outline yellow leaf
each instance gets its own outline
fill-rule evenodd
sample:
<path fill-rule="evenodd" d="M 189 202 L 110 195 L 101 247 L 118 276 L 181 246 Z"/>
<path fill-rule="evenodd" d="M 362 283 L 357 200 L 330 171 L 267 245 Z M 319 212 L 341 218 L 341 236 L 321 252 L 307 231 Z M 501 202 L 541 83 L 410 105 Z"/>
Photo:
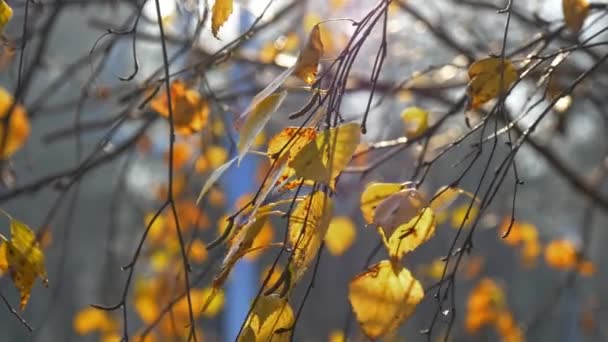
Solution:
<path fill-rule="evenodd" d="M 578 260 L 578 253 L 576 248 L 574 244 L 568 240 L 564 239 L 558 239 L 550 242 L 545 248 L 545 259 L 548 265 L 554 268 L 562 270 L 567 270 L 573 268 L 577 264 Z"/>
<path fill-rule="evenodd" d="M 13 14 L 13 10 L 12 9 L 5 1 L 6 0 L 0 0 L 0 31 L 2 31 L 6 25 L 11 19 Z"/>
<path fill-rule="evenodd" d="M 475 109 L 504 92 L 518 79 L 518 73 L 514 66 L 509 60 L 505 59 L 503 64 L 501 57 L 490 57 L 475 62 L 469 67 L 468 72 L 470 80 L 467 91 L 470 98 L 470 108 Z M 500 85 L 502 79 L 502 87 Z"/>
<path fill-rule="evenodd" d="M 476 206 L 472 206 L 469 211 L 469 204 L 464 204 L 457 207 L 453 210 L 451 218 L 451 223 L 452 227 L 458 229 L 462 226 L 466 228 L 470 226 L 471 224 L 476 218 L 478 216 L 479 210 Z M 468 217 L 466 216 L 468 212 Z"/>
<path fill-rule="evenodd" d="M 170 92 L 173 116 L 173 121 L 176 133 L 187 135 L 201 130 L 206 125 L 210 110 L 207 101 L 200 96 L 199 92 L 193 89 L 189 89 L 183 81 L 176 80 L 171 83 Z M 152 109 L 165 118 L 169 118 L 169 109 L 166 91 L 162 91 L 149 103 Z"/>
<path fill-rule="evenodd" d="M 221 27 L 229 18 L 233 11 L 233 0 L 216 0 L 213 6 L 212 11 L 212 32 L 215 37 L 218 38 L 218 32 Z"/>
<path fill-rule="evenodd" d="M 423 134 L 428 128 L 428 112 L 418 107 L 409 107 L 404 110 L 401 114 L 401 116 L 405 126 L 405 134 L 407 138 L 414 138 L 419 136 Z"/>
<path fill-rule="evenodd" d="M 265 98 L 254 106 L 245 118 L 245 121 L 240 130 L 240 135 L 238 143 L 238 160 L 240 163 L 241 160 L 250 149 L 259 133 L 261 133 L 267 123 L 270 119 L 272 114 L 277 111 L 287 94 L 286 90 L 281 92 L 273 94 Z"/>
<path fill-rule="evenodd" d="M 385 245 L 389 252 L 391 259 L 399 260 L 406 254 L 412 251 L 422 244 L 430 239 L 434 235 L 436 228 L 436 223 L 433 211 L 429 208 L 424 208 L 419 215 L 413 218 L 407 223 L 400 226 L 392 233 L 388 239 L 386 237 L 386 232 L 380 227 L 377 228 Z"/>
<path fill-rule="evenodd" d="M 407 186 L 405 184 L 395 183 L 370 183 L 361 195 L 360 204 L 360 208 L 365 221 L 369 224 L 373 223 L 375 213 L 377 206 L 389 196 L 402 190 Z"/>
<path fill-rule="evenodd" d="M 259 298 L 245 323 L 243 332 L 238 341 L 248 342 L 251 341 L 262 341 L 285 342 L 290 341 L 291 335 L 291 329 L 294 323 L 294 314 L 292 308 L 286 300 L 274 294 L 267 296 L 263 296 Z"/>
<path fill-rule="evenodd" d="M 566 24 L 569 29 L 573 32 L 578 32 L 582 27 L 586 18 L 589 13 L 589 4 L 587 0 L 562 0 L 562 8 Z"/>
<path fill-rule="evenodd" d="M 7 246 L 5 250 L 6 256 L 13 282 L 21 294 L 20 309 L 24 309 L 29 299 L 31 290 L 35 281 L 36 277 L 40 277 L 44 285 L 48 287 L 48 279 L 46 273 L 44 262 L 44 256 L 36 239 L 36 235 L 26 224 L 14 219 L 6 213 L 4 213 L 10 220 L 11 241 L 5 240 Z"/>
<path fill-rule="evenodd" d="M 260 231 L 253 240 L 252 245 L 251 243 L 250 251 L 245 254 L 245 259 L 253 261 L 257 259 L 261 255 L 264 250 L 263 248 L 271 244 L 274 237 L 274 231 L 272 226 L 267 219 Z"/>
<path fill-rule="evenodd" d="M 80 335 L 85 335 L 96 331 L 105 332 L 111 332 L 115 327 L 115 322 L 111 319 L 106 311 L 101 310 L 90 307 L 87 307 L 78 312 L 75 316 L 73 322 L 74 330 Z"/>
<path fill-rule="evenodd" d="M 355 123 L 348 123 L 330 129 L 318 135 L 314 141 L 312 141 L 302 148 L 289 165 L 296 171 L 296 176 L 309 180 L 326 183 L 334 180 L 349 163 L 356 148 L 360 140 L 360 131 L 359 124 Z"/>
<path fill-rule="evenodd" d="M 295 157 L 308 143 L 316 138 L 316 132 L 314 128 L 310 127 L 305 128 L 295 127 L 287 127 L 272 137 L 268 143 L 267 153 L 272 163 L 286 155 L 287 155 L 288 160 L 286 161 L 291 162 Z M 291 177 L 295 175 L 295 170 L 290 165 L 286 165 L 278 179 L 275 183 L 275 185 L 281 184 Z"/>
<path fill-rule="evenodd" d="M 329 342 L 347 342 L 347 340 L 342 330 L 334 330 L 329 334 L 328 341 Z"/>
<path fill-rule="evenodd" d="M 462 189 L 455 187 L 443 186 L 438 189 L 435 195 L 431 201 L 430 206 L 436 214 L 437 213 L 443 211 L 453 204 L 460 195 L 465 195 L 472 199 L 475 199 L 476 203 L 478 201 L 473 194 Z"/>
<path fill-rule="evenodd" d="M 345 216 L 338 217 L 334 217 L 331 221 L 325 237 L 325 245 L 331 254 L 337 256 L 341 255 L 345 252 L 352 246 L 357 234 L 355 226 L 350 218 Z"/>
<path fill-rule="evenodd" d="M 188 254 L 189 258 L 195 262 L 200 263 L 204 262 L 207 258 L 208 257 L 208 253 L 205 245 L 202 241 L 197 239 L 197 240 L 193 241 L 188 252 Z"/>
<path fill-rule="evenodd" d="M 323 54 L 323 44 L 321 40 L 321 35 L 319 25 L 315 25 L 311 31 L 307 42 L 304 48 L 300 53 L 295 65 L 294 74 L 296 76 L 309 85 L 313 83 L 316 79 L 319 61 Z"/>
<path fill-rule="evenodd" d="M 154 282 L 139 280 L 136 284 L 135 290 L 134 309 L 142 321 L 147 324 L 151 323 L 159 317 L 160 313 L 160 305 L 154 289 Z"/>
<path fill-rule="evenodd" d="M 9 266 L 7 258 L 7 248 L 8 244 L 2 241 L 0 241 L 0 275 L 3 275 L 9 271 Z"/>
<path fill-rule="evenodd" d="M 23 146 L 30 134 L 31 130 L 29 120 L 25 108 L 19 104 L 15 105 L 8 124 L 8 136 L 5 136 L 5 125 L 4 121 L 14 100 L 11 94 L 5 89 L 0 86 L 0 144 L 4 143 L 3 149 L 0 155 L 3 159 L 7 159 Z"/>
<path fill-rule="evenodd" d="M 386 335 L 397 329 L 414 311 L 417 305 L 425 295 L 420 283 L 411 275 L 410 271 L 387 260 L 384 260 L 355 277 L 349 284 L 349 300 L 363 332 L 372 340 Z"/>
<path fill-rule="evenodd" d="M 290 269 L 292 273 L 292 286 L 302 277 L 308 267 L 315 258 L 328 229 L 333 210 L 333 201 L 324 192 L 318 191 L 307 195 L 295 208 L 290 218 L 289 233 L 289 241 L 294 250 L 292 262 L 290 264 Z"/>
<path fill-rule="evenodd" d="M 193 153 L 192 148 L 189 143 L 183 142 L 176 142 L 173 146 L 173 154 L 172 163 L 174 170 L 178 170 L 184 167 L 190 160 Z M 170 151 L 166 151 L 164 155 L 164 159 L 166 163 L 169 163 L 169 157 Z"/>
<path fill-rule="evenodd" d="M 422 194 L 415 189 L 406 189 L 390 195 L 380 202 L 375 209 L 373 223 L 382 228 L 389 236 L 398 227 L 408 222 L 419 213 L 420 210 L 423 206 L 425 201 Z"/>

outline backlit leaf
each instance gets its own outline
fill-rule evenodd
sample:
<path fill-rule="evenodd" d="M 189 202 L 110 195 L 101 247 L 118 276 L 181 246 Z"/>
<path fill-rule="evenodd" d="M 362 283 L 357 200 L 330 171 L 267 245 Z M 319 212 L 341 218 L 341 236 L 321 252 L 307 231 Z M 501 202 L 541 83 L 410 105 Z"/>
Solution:
<path fill-rule="evenodd" d="M 315 129 L 311 127 L 299 128 L 301 127 L 287 127 L 271 138 L 268 144 L 267 154 L 272 162 L 286 155 L 288 163 L 282 172 L 282 174 L 274 184 L 278 185 L 295 175 L 295 171 L 289 164 L 302 149 L 310 142 L 315 139 L 317 134 Z"/>
<path fill-rule="evenodd" d="M 456 201 L 459 196 L 464 195 L 470 198 L 474 199 L 475 197 L 473 194 L 462 189 L 455 187 L 443 186 L 437 190 L 436 194 L 431 201 L 430 206 L 435 213 L 446 210 L 449 207 Z"/>
<path fill-rule="evenodd" d="M 290 218 L 289 233 L 289 241 L 294 250 L 293 253 L 293 259 L 290 264 L 290 268 L 292 272 L 292 284 L 298 281 L 312 262 L 317 254 L 328 229 L 333 210 L 333 201 L 324 192 L 318 191 L 307 195 L 295 208 Z"/>
<path fill-rule="evenodd" d="M 341 255 L 351 247 L 355 239 L 357 234 L 355 226 L 351 219 L 345 216 L 339 216 L 332 219 L 329 225 L 329 227 L 324 239 L 326 247 L 331 254 L 337 256 Z"/>
<path fill-rule="evenodd" d="M 391 259 L 400 260 L 406 254 L 412 251 L 422 244 L 430 239 L 434 235 L 436 228 L 436 223 L 433 211 L 429 208 L 424 208 L 419 215 L 413 218 L 407 223 L 400 226 L 394 231 L 387 240 L 387 233 L 380 226 L 378 229 L 384 243 L 389 252 Z"/>
<path fill-rule="evenodd" d="M 27 113 L 24 107 L 17 103 L 13 109 L 8 126 L 8 136 L 6 136 L 6 127 L 3 119 L 6 117 L 11 107 L 14 100 L 11 94 L 5 89 L 0 86 L 0 144 L 4 144 L 4 146 L 0 146 L 2 159 L 6 159 L 11 156 L 24 145 L 30 134 L 31 130 Z"/>
<path fill-rule="evenodd" d="M 212 19 L 211 17 L 212 25 L 212 32 L 215 37 L 218 38 L 218 31 L 229 18 L 233 11 L 233 0 L 216 0 L 213 6 L 212 11 Z"/>
<path fill-rule="evenodd" d="M 48 287 L 48 279 L 46 273 L 44 262 L 44 256 L 36 240 L 36 236 L 32 230 L 24 223 L 14 219 L 5 213 L 9 217 L 10 221 L 11 241 L 5 240 L 6 245 L 6 259 L 8 263 L 13 282 L 21 294 L 20 309 L 24 309 L 29 299 L 31 290 L 36 278 L 40 277 L 44 285 Z"/>
<path fill-rule="evenodd" d="M 366 223 L 370 224 L 373 223 L 375 211 L 378 205 L 389 196 L 400 191 L 405 188 L 405 184 L 395 183 L 370 183 L 361 195 L 360 204 L 360 208 Z"/>
<path fill-rule="evenodd" d="M 514 66 L 509 60 L 505 59 L 503 64 L 501 57 L 490 57 L 475 62 L 468 68 L 469 81 L 467 92 L 470 98 L 470 108 L 475 109 L 492 99 L 497 97 L 508 89 L 518 78 L 518 73 Z M 502 79 L 502 87 L 500 84 Z"/>
<path fill-rule="evenodd" d="M 321 35 L 319 25 L 315 25 L 311 31 L 307 42 L 305 46 L 301 51 L 295 66 L 294 75 L 301 79 L 307 84 L 311 84 L 315 81 L 317 73 L 319 61 L 323 54 L 323 44 L 321 40 Z"/>
<path fill-rule="evenodd" d="M 421 193 L 414 189 L 406 189 L 390 195 L 380 202 L 375 209 L 373 223 L 377 226 L 382 227 L 385 233 L 389 235 L 398 227 L 408 222 L 418 214 L 420 210 L 424 205 L 424 199 Z"/>
<path fill-rule="evenodd" d="M 209 176 L 203 187 L 200 192 L 196 202 L 198 204 L 200 201 L 214 184 L 218 181 L 225 171 L 229 169 L 229 167 L 238 159 L 235 157 L 230 160 L 224 164 L 213 171 Z"/>
<path fill-rule="evenodd" d="M 305 145 L 292 161 L 290 165 L 296 172 L 296 176 L 309 180 L 328 183 L 338 176 L 349 163 L 356 148 L 360 140 L 360 126 L 356 123 L 348 123 L 329 129 L 329 130 L 317 135 L 316 139 Z"/>
<path fill-rule="evenodd" d="M 589 13 L 589 2 L 586 0 L 562 0 L 562 8 L 566 25 L 570 30 L 574 32 L 578 32 L 582 27 L 586 18 Z"/>
<path fill-rule="evenodd" d="M 11 7 L 7 4 L 5 0 L 0 0 L 0 31 L 2 31 L 6 25 L 11 19 L 13 14 L 13 11 Z"/>
<path fill-rule="evenodd" d="M 240 130 L 240 135 L 238 143 L 238 162 L 242 159 L 251 147 L 259 133 L 261 133 L 267 123 L 270 119 L 272 114 L 277 110 L 287 95 L 287 91 L 281 91 L 283 92 L 273 94 L 265 98 L 254 106 L 254 107 L 246 116 L 245 121 Z"/>
<path fill-rule="evenodd" d="M 558 239 L 550 242 L 545 248 L 545 260 L 549 266 L 561 270 L 565 270 L 572 269 L 577 264 L 579 259 L 577 250 L 575 246 L 571 241 L 564 239 Z"/>
<path fill-rule="evenodd" d="M 98 331 L 100 332 L 107 333 L 115 329 L 116 324 L 108 314 L 108 312 L 91 307 L 87 307 L 79 311 L 75 316 L 73 320 L 74 331 L 80 335 L 84 335 Z"/>
<path fill-rule="evenodd" d="M 200 96 L 199 92 L 193 89 L 189 89 L 183 81 L 175 80 L 171 83 L 170 92 L 173 116 L 173 121 L 176 133 L 188 135 L 201 130 L 206 125 L 210 110 L 209 105 L 205 99 Z M 150 107 L 160 115 L 169 119 L 169 110 L 166 90 L 157 95 L 150 103 Z"/>
<path fill-rule="evenodd" d="M 414 311 L 417 305 L 424 298 L 424 292 L 422 286 L 411 274 L 409 270 L 387 260 L 384 260 L 368 269 L 354 278 L 349 284 L 349 300 L 354 312 L 363 332 L 372 340 L 386 335 L 397 329 Z"/>
<path fill-rule="evenodd" d="M 247 342 L 252 341 L 262 341 L 285 342 L 290 341 L 292 331 L 291 330 L 294 323 L 294 314 L 292 309 L 287 300 L 277 295 L 273 294 L 268 296 L 262 296 L 259 298 L 250 314 L 247 318 L 242 335 L 240 336 L 239 341 Z"/>
<path fill-rule="evenodd" d="M 405 126 L 405 134 L 407 138 L 414 138 L 419 136 L 423 134 L 428 128 L 428 112 L 418 107 L 409 107 L 404 110 L 401 114 L 401 116 Z"/>

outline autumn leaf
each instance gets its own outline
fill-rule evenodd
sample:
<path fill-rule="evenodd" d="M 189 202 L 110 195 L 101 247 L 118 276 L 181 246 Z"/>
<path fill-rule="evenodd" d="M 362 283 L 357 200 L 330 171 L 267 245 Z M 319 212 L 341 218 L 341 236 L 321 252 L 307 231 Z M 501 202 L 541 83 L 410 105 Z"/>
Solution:
<path fill-rule="evenodd" d="M 331 221 L 324 239 L 327 250 L 333 255 L 337 256 L 341 255 L 351 247 L 357 235 L 356 229 L 354 224 L 350 218 L 345 216 L 341 216 L 337 217 L 334 217 Z"/>
<path fill-rule="evenodd" d="M 550 242 L 545 248 L 545 259 L 548 265 L 554 268 L 561 270 L 565 270 L 572 269 L 578 262 L 579 258 L 577 250 L 575 246 L 571 241 L 564 239 L 558 239 Z"/>
<path fill-rule="evenodd" d="M 243 332 L 238 340 L 243 342 L 254 341 L 262 341 L 285 342 L 290 341 L 292 331 L 291 329 L 295 320 L 293 311 L 286 299 L 282 298 L 275 294 L 267 296 L 262 296 L 258 299 L 246 320 Z"/>
<path fill-rule="evenodd" d="M 310 142 L 305 146 L 302 149 L 290 163 L 290 165 L 296 172 L 296 176 L 309 180 L 326 183 L 334 180 L 349 163 L 356 148 L 360 140 L 360 126 L 356 123 L 348 123 L 330 129 L 318 135 L 315 140 Z"/>
<path fill-rule="evenodd" d="M 11 19 L 13 14 L 13 11 L 11 7 L 7 4 L 5 0 L 0 0 L 0 31 L 2 31 L 6 25 Z"/>
<path fill-rule="evenodd" d="M 470 226 L 474 222 L 477 217 L 479 213 L 479 209 L 475 206 L 470 206 L 470 204 L 463 204 L 463 205 L 456 207 L 452 212 L 451 220 L 451 224 L 453 228 L 459 229 L 461 226 L 465 228 Z"/>
<path fill-rule="evenodd" d="M 407 189 L 394 193 L 387 197 L 378 204 L 374 212 L 374 216 L 373 223 L 382 228 L 385 233 L 389 232 L 389 235 L 398 227 L 408 222 L 418 214 L 425 203 L 423 195 L 415 189 Z"/>
<path fill-rule="evenodd" d="M 405 134 L 408 139 L 415 138 L 423 134 L 427 130 L 429 125 L 428 120 L 429 113 L 421 108 L 417 107 L 409 107 L 404 110 L 401 114 L 402 119 L 404 123 L 405 129 Z"/>
<path fill-rule="evenodd" d="M 498 57 L 490 57 L 474 62 L 468 69 L 469 82 L 467 92 L 470 98 L 470 109 L 478 109 L 483 104 L 505 92 L 518 78 L 518 74 L 513 64 L 506 58 L 502 64 L 502 58 Z M 502 87 L 500 84 L 502 79 Z"/>
<path fill-rule="evenodd" d="M 287 164 L 275 183 L 275 185 L 281 184 L 295 175 L 296 171 L 289 165 L 300 151 L 310 142 L 316 138 L 317 134 L 315 129 L 311 127 L 286 127 L 270 139 L 268 143 L 267 154 L 270 159 L 271 163 L 276 163 L 276 161 L 286 155 L 288 164 Z"/>
<path fill-rule="evenodd" d="M 11 94 L 5 89 L 0 86 L 0 144 L 5 144 L 0 147 L 2 151 L 0 155 L 2 159 L 6 159 L 10 157 L 23 146 L 30 135 L 31 129 L 27 113 L 24 107 L 18 104 L 14 106 L 8 125 L 8 135 L 6 135 L 5 119 L 12 105 L 14 100 Z"/>
<path fill-rule="evenodd" d="M 462 189 L 457 187 L 443 186 L 438 189 L 435 195 L 431 201 L 430 206 L 435 213 L 448 209 L 462 194 L 478 202 L 479 202 L 473 194 Z"/>
<path fill-rule="evenodd" d="M 321 39 L 321 35 L 319 25 L 315 25 L 311 31 L 307 42 L 305 46 L 301 51 L 296 63 L 293 74 L 309 85 L 315 81 L 320 59 L 322 57 L 324 48 Z"/>
<path fill-rule="evenodd" d="M 317 254 L 328 229 L 333 210 L 333 201 L 324 192 L 316 191 L 305 197 L 295 208 L 290 218 L 289 233 L 289 241 L 293 249 L 293 256 L 290 264 L 290 268 L 292 275 L 292 285 L 296 283 L 303 275 L 308 267 L 312 262 Z"/>
<path fill-rule="evenodd" d="M 74 331 L 80 335 L 84 335 L 98 331 L 104 333 L 108 333 L 112 331 L 116 328 L 116 322 L 109 316 L 107 311 L 100 310 L 92 307 L 88 307 L 79 311 L 75 316 L 73 320 Z"/>
<path fill-rule="evenodd" d="M 589 2 L 586 0 L 562 0 L 562 8 L 566 25 L 571 31 L 576 33 L 581 29 L 583 25 L 585 20 L 589 13 Z"/>
<path fill-rule="evenodd" d="M 233 11 L 233 0 L 216 0 L 213 6 L 212 11 L 212 19 L 211 17 L 212 25 L 212 32 L 215 37 L 219 39 L 218 35 L 218 31 L 229 18 Z"/>
<path fill-rule="evenodd" d="M 202 199 L 205 195 L 211 188 L 221 177 L 230 167 L 237 159 L 237 157 L 235 157 L 230 160 L 216 169 L 210 174 L 202 188 L 200 192 L 196 201 L 196 204 L 199 204 Z"/>
<path fill-rule="evenodd" d="M 171 83 L 170 92 L 173 116 L 173 121 L 176 133 L 187 135 L 201 130 L 207 123 L 210 109 L 206 100 L 200 96 L 199 92 L 193 89 L 189 89 L 183 81 L 179 80 L 175 80 Z M 160 92 L 150 103 L 150 107 L 160 115 L 169 119 L 169 112 L 168 101 L 166 92 Z"/>
<path fill-rule="evenodd" d="M 240 130 L 240 135 L 237 148 L 238 148 L 238 164 L 250 149 L 256 138 L 262 131 L 267 123 L 270 119 L 273 113 L 275 113 L 287 95 L 287 91 L 281 91 L 283 92 L 273 94 L 265 98 L 254 106 L 245 118 L 245 121 Z"/>
<path fill-rule="evenodd" d="M 10 220 L 11 241 L 7 240 L 4 236 L 0 235 L 6 246 L 6 259 L 8 263 L 13 282 L 21 294 L 20 309 L 23 311 L 29 299 L 32 288 L 36 278 L 40 277 L 44 285 L 48 287 L 48 279 L 46 273 L 44 262 L 44 256 L 36 239 L 36 235 L 26 224 L 15 219 L 5 212 L 3 212 Z"/>
<path fill-rule="evenodd" d="M 382 227 L 377 227 L 385 246 L 388 250 L 392 260 L 400 260 L 406 254 L 412 251 L 422 244 L 430 239 L 434 235 L 436 228 L 436 224 L 435 215 L 429 207 L 422 209 L 419 215 L 415 216 L 408 222 L 398 227 L 392 233 L 384 230 Z M 390 238 L 386 238 L 390 233 Z"/>
<path fill-rule="evenodd" d="M 349 300 L 354 312 L 363 332 L 371 339 L 377 339 L 394 331 L 407 319 L 411 316 L 417 305 L 424 298 L 424 292 L 422 286 L 412 275 L 409 270 L 387 260 L 384 260 L 368 269 L 354 278 L 349 285 Z"/>
<path fill-rule="evenodd" d="M 361 195 L 360 204 L 360 208 L 366 223 L 370 224 L 373 223 L 375 213 L 377 206 L 389 196 L 400 191 L 405 188 L 405 184 L 395 183 L 370 183 Z"/>

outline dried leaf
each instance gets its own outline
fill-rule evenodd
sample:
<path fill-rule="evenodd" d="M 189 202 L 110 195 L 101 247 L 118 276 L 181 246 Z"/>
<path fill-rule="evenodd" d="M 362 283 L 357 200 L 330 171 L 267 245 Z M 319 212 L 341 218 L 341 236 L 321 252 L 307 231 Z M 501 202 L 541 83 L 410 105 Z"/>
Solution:
<path fill-rule="evenodd" d="M 176 133 L 187 135 L 201 130 L 207 123 L 210 109 L 206 100 L 200 96 L 199 92 L 193 89 L 189 89 L 183 81 L 176 80 L 171 83 L 170 92 L 173 116 L 173 121 Z M 149 103 L 152 109 L 165 118 L 169 118 L 169 112 L 168 101 L 166 91 L 162 91 Z"/>
<path fill-rule="evenodd" d="M 233 0 L 216 0 L 213 6 L 212 11 L 212 19 L 211 17 L 212 25 L 212 32 L 215 37 L 219 39 L 218 35 L 218 31 L 229 18 L 233 11 Z"/>
<path fill-rule="evenodd" d="M 247 342 L 252 341 L 262 341 L 285 342 L 290 341 L 292 332 L 291 329 L 295 320 L 293 311 L 286 299 L 282 298 L 274 294 L 267 296 L 262 296 L 259 298 L 250 314 L 247 318 L 242 335 L 240 336 L 239 341 Z"/>
<path fill-rule="evenodd" d="M 329 227 L 324 239 L 326 247 L 331 254 L 337 256 L 341 255 L 351 247 L 356 237 L 357 233 L 354 224 L 350 218 L 345 216 L 339 216 L 332 219 L 329 225 Z"/>
<path fill-rule="evenodd" d="M 0 143 L 5 145 L 0 147 L 2 151 L 0 155 L 2 159 L 6 159 L 10 157 L 23 146 L 30 135 L 31 129 L 27 113 L 24 107 L 19 104 L 15 105 L 12 112 L 8 126 L 8 136 L 5 136 L 5 124 L 3 119 L 7 116 L 8 112 L 12 105 L 14 100 L 11 94 L 5 89 L 0 86 Z"/>
<path fill-rule="evenodd" d="M 355 277 L 349 284 L 349 299 L 355 315 L 364 333 L 371 339 L 376 339 L 386 335 L 397 329 L 414 311 L 417 305 L 424 298 L 424 292 L 422 286 L 411 274 L 409 270 L 387 260 L 384 260 Z"/>
<path fill-rule="evenodd" d="M 470 80 L 467 91 L 470 98 L 470 108 L 475 109 L 504 92 L 518 79 L 518 73 L 514 66 L 509 60 L 505 59 L 503 64 L 501 57 L 491 57 L 474 62 L 469 68 L 468 73 Z M 502 79 L 502 87 L 500 85 Z"/>
<path fill-rule="evenodd" d="M 294 250 L 292 262 L 290 264 L 290 269 L 292 273 L 292 285 L 298 281 L 315 258 L 328 229 L 333 210 L 333 201 L 324 192 L 318 191 L 307 195 L 296 207 L 291 215 L 289 229 L 289 241 Z"/>
<path fill-rule="evenodd" d="M 240 135 L 238 143 L 238 162 L 240 162 L 245 155 L 250 149 L 259 133 L 261 133 L 267 123 L 270 119 L 272 114 L 278 109 L 285 98 L 287 94 L 286 90 L 279 93 L 275 93 L 265 98 L 254 106 L 250 112 L 246 116 L 245 121 L 240 131 Z"/>
<path fill-rule="evenodd" d="M 360 140 L 360 128 L 358 123 L 348 123 L 333 128 L 318 135 L 315 140 L 305 145 L 302 149 L 291 162 L 290 165 L 296 172 L 296 176 L 309 180 L 326 183 L 334 180 L 349 163 L 356 148 Z"/>
<path fill-rule="evenodd" d="M 566 25 L 571 31 L 576 33 L 581 29 L 583 25 L 585 20 L 589 13 L 589 2 L 586 0 L 562 0 L 562 8 Z"/>
<path fill-rule="evenodd" d="M 389 196 L 402 190 L 405 188 L 405 184 L 395 183 L 370 183 L 361 195 L 360 204 L 360 208 L 366 223 L 371 224 L 374 220 L 374 216 L 377 206 Z"/>
<path fill-rule="evenodd" d="M 295 66 L 294 75 L 302 80 L 309 85 L 313 83 L 316 79 L 317 72 L 320 59 L 322 57 L 324 48 L 321 39 L 321 34 L 319 25 L 315 25 L 311 31 L 307 42 L 303 50 L 301 51 Z"/>

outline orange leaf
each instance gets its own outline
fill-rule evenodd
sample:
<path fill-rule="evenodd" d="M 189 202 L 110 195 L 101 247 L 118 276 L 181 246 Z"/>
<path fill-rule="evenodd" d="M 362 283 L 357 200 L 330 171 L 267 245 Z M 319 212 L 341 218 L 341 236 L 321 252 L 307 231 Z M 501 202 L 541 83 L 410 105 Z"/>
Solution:
<path fill-rule="evenodd" d="M 201 130 L 206 125 L 210 109 L 206 100 L 201 97 L 198 91 L 188 88 L 184 82 L 179 80 L 176 80 L 171 83 L 170 89 L 173 117 L 173 121 L 176 133 L 187 135 Z M 150 103 L 152 109 L 165 118 L 169 118 L 169 111 L 166 91 L 163 91 L 154 98 Z"/>

